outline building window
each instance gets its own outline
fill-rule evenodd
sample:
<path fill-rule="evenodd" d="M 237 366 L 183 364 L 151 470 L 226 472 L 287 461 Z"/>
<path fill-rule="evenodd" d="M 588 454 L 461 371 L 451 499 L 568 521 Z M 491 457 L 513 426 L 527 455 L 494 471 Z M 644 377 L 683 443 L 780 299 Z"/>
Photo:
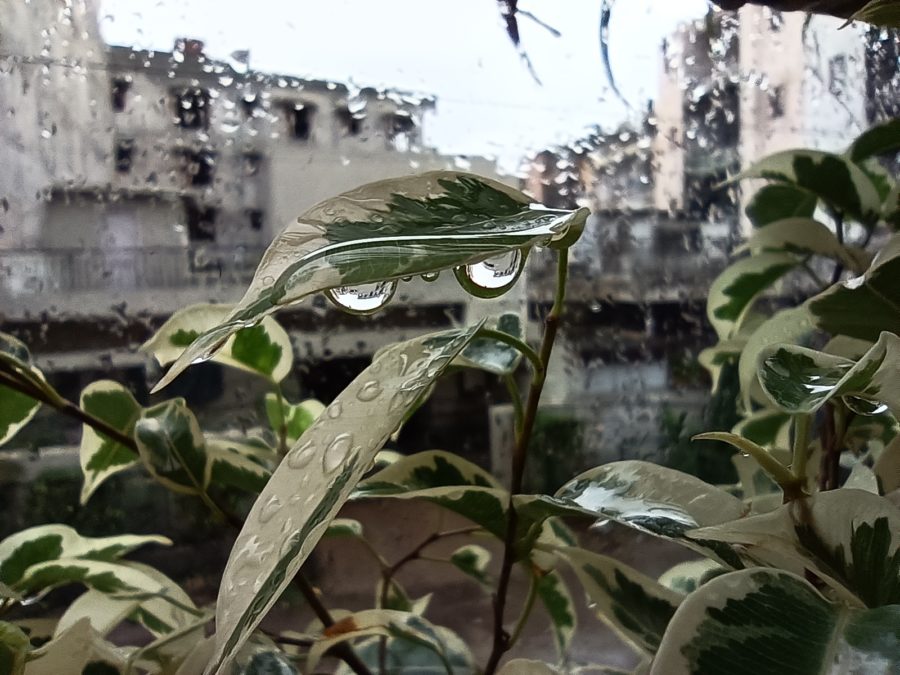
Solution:
<path fill-rule="evenodd" d="M 244 176 L 251 177 L 259 175 L 262 167 L 263 158 L 261 154 L 257 152 L 245 152 L 242 159 L 243 172 Z"/>
<path fill-rule="evenodd" d="M 285 111 L 289 133 L 294 139 L 308 141 L 312 137 L 313 120 L 315 113 L 315 107 L 309 104 L 292 102 L 285 104 Z"/>
<path fill-rule="evenodd" d="M 362 125 L 365 115 L 361 113 L 352 113 L 349 108 L 345 107 L 336 108 L 335 115 L 342 131 L 345 136 L 355 136 L 359 135 L 362 129 Z"/>
<path fill-rule="evenodd" d="M 187 176 L 189 184 L 193 187 L 202 187 L 211 185 L 213 180 L 215 165 L 215 155 L 210 151 L 203 151 L 195 152 L 187 151 L 182 154 L 183 168 Z"/>
<path fill-rule="evenodd" d="M 405 111 L 399 111 L 387 116 L 386 125 L 387 137 L 393 147 L 399 150 L 405 150 L 409 149 L 416 126 L 415 121 L 411 115 Z"/>
<path fill-rule="evenodd" d="M 118 173 L 128 173 L 132 168 L 134 145 L 133 139 L 122 139 L 116 142 L 114 160 L 115 158 L 115 168 Z"/>
<path fill-rule="evenodd" d="M 784 26 L 785 22 L 782 11 L 767 9 L 769 29 L 774 32 L 780 32 Z"/>
<path fill-rule="evenodd" d="M 185 200 L 185 207 L 188 229 L 189 242 L 214 242 L 216 239 L 216 232 L 215 227 L 217 215 L 217 209 L 212 207 L 202 206 L 191 200 Z"/>
<path fill-rule="evenodd" d="M 783 117 L 785 113 L 785 97 L 784 88 L 781 84 L 770 88 L 768 91 L 768 99 L 770 110 L 770 117 L 773 119 L 777 119 Z"/>
<path fill-rule="evenodd" d="M 262 230 L 264 223 L 264 211 L 260 209 L 247 209 L 246 211 L 247 221 L 252 231 L 258 232 Z"/>
<path fill-rule="evenodd" d="M 127 102 L 128 94 L 131 86 L 131 82 L 129 78 L 116 78 L 112 81 L 111 88 L 111 104 L 114 112 L 121 112 L 125 111 Z"/>
<path fill-rule="evenodd" d="M 209 121 L 209 96 L 206 90 L 199 88 L 192 87 L 173 91 L 175 102 L 175 109 L 176 121 L 179 126 L 186 129 L 207 129 Z"/>
<path fill-rule="evenodd" d="M 847 92 L 848 70 L 848 63 L 846 55 L 838 55 L 829 60 L 829 89 L 830 93 L 836 96 L 842 96 Z"/>

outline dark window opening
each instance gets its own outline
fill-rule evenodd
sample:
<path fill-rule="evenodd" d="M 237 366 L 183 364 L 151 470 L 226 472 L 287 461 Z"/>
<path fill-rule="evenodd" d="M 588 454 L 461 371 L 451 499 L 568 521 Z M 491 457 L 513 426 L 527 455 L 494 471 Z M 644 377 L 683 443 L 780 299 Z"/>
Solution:
<path fill-rule="evenodd" d="M 388 133 L 391 138 L 410 133 L 415 129 L 415 122 L 411 115 L 403 112 L 398 112 L 389 116 L 388 123 Z"/>
<path fill-rule="evenodd" d="M 201 151 L 199 152 L 185 152 L 183 155 L 184 169 L 188 178 L 189 184 L 194 187 L 201 187 L 211 185 L 213 180 L 215 164 L 215 154 L 209 151 Z"/>
<path fill-rule="evenodd" d="M 768 92 L 768 100 L 770 111 L 770 115 L 772 119 L 777 119 L 783 117 L 785 114 L 784 87 L 780 85 L 771 88 Z"/>
<path fill-rule="evenodd" d="M 843 96 L 847 90 L 848 72 L 848 63 L 845 55 L 837 55 L 829 61 L 829 89 L 830 93 L 836 96 Z"/>
<path fill-rule="evenodd" d="M 768 12 L 768 21 L 770 29 L 774 32 L 780 32 L 785 23 L 784 17 L 782 12 L 778 10 L 770 10 Z"/>
<path fill-rule="evenodd" d="M 345 136 L 355 136 L 359 135 L 362 129 L 362 123 L 364 118 L 364 114 L 356 113 L 351 112 L 348 107 L 341 107 L 336 110 L 335 114 L 338 121 Z"/>
<path fill-rule="evenodd" d="M 187 88 L 173 91 L 175 100 L 175 112 L 177 123 L 180 127 L 187 129 L 204 129 L 208 127 L 209 119 L 209 96 L 206 90 L 199 88 Z"/>
<path fill-rule="evenodd" d="M 131 139 L 124 139 L 117 142 L 115 150 L 115 168 L 118 173 L 127 173 L 131 170 L 133 162 L 134 141 Z"/>
<path fill-rule="evenodd" d="M 306 141 L 311 139 L 312 133 L 313 119 L 315 111 L 314 107 L 310 105 L 301 103 L 290 103 L 285 106 L 287 121 L 290 134 L 294 139 Z"/>
<path fill-rule="evenodd" d="M 261 171 L 263 158 L 261 154 L 256 152 L 248 152 L 243 155 L 243 174 L 248 177 L 257 176 Z"/>
<path fill-rule="evenodd" d="M 717 216 L 733 216 L 737 211 L 737 205 L 730 190 L 721 186 L 729 177 L 728 171 L 723 170 L 703 175 L 695 175 L 686 177 L 685 186 L 685 211 L 689 217 L 701 220 L 708 220 L 713 219 Z"/>
<path fill-rule="evenodd" d="M 262 230 L 264 223 L 264 211 L 260 209 L 248 209 L 246 213 L 249 225 L 252 230 L 258 232 Z"/>
<path fill-rule="evenodd" d="M 123 112 L 126 108 L 128 95 L 131 85 L 131 80 L 124 78 L 115 78 L 112 83 L 111 90 L 111 103 L 113 111 L 118 112 Z"/>
<path fill-rule="evenodd" d="M 215 226 L 217 215 L 217 209 L 212 207 L 201 206 L 190 200 L 185 201 L 185 208 L 187 220 L 189 241 L 194 242 L 214 242 L 216 239 L 216 233 Z"/>

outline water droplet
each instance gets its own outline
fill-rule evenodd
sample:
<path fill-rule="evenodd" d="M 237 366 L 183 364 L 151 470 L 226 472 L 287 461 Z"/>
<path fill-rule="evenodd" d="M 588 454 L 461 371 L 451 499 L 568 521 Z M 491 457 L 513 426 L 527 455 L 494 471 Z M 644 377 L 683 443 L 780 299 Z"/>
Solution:
<path fill-rule="evenodd" d="M 333 419 L 337 419 L 342 413 L 342 405 L 339 400 L 335 400 L 327 409 L 327 413 L 329 418 Z"/>
<path fill-rule="evenodd" d="M 421 275 L 422 279 L 427 282 L 432 282 L 436 281 L 439 277 L 440 273 L 438 272 L 428 272 L 430 273 L 425 273 Z"/>
<path fill-rule="evenodd" d="M 280 499 L 274 494 L 264 505 L 261 510 L 258 518 L 260 523 L 264 524 L 270 521 L 275 514 L 280 510 L 282 505 Z"/>
<path fill-rule="evenodd" d="M 524 257 L 521 251 L 517 249 L 483 261 L 457 268 L 453 270 L 458 280 L 466 291 L 477 297 L 490 298 L 501 295 L 514 285 L 524 266 Z"/>
<path fill-rule="evenodd" d="M 347 433 L 342 433 L 337 436 L 329 445 L 324 453 L 322 462 L 323 468 L 326 473 L 331 473 L 338 469 L 346 458 L 351 448 L 353 438 L 351 434 Z"/>
<path fill-rule="evenodd" d="M 374 313 L 384 307 L 392 299 L 398 285 L 396 281 L 381 282 L 350 287 L 350 286 L 336 288 L 326 291 L 327 297 L 338 306 L 348 312 L 362 315 Z"/>
<path fill-rule="evenodd" d="M 371 380 L 364 384 L 357 393 L 357 398 L 363 402 L 369 402 L 377 398 L 383 391 L 380 383 L 376 380 Z"/>
<path fill-rule="evenodd" d="M 287 455 L 286 460 L 288 466 L 293 469 L 300 469 L 306 466 L 315 455 L 316 447 L 315 442 L 310 440 L 299 447 L 294 449 Z"/>

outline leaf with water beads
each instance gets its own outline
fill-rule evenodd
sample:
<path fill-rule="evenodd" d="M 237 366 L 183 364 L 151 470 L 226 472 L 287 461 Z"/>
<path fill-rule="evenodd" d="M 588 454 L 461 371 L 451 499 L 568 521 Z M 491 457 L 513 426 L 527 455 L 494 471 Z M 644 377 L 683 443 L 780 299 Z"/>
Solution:
<path fill-rule="evenodd" d="M 581 233 L 588 215 L 587 208 L 573 211 L 538 208 L 526 194 L 496 181 L 461 172 L 439 171 L 367 184 L 316 205 L 283 231 L 267 250 L 243 299 L 223 322 L 200 335 L 180 357 L 155 389 L 165 386 L 192 363 L 211 358 L 236 331 L 256 323 L 265 316 L 318 292 L 329 291 L 329 298 L 350 312 L 367 313 L 385 306 L 398 279 L 420 275 L 428 277 L 444 270 L 460 268 L 468 291 L 490 298 L 509 288 L 521 271 L 527 249 L 536 245 L 567 246 Z"/>

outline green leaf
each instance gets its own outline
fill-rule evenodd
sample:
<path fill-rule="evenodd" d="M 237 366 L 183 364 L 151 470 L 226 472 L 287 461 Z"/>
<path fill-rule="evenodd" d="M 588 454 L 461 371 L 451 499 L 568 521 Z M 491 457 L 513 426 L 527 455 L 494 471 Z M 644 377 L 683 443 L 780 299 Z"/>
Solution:
<path fill-rule="evenodd" d="M 754 194 L 745 210 L 746 214 L 755 227 L 762 227 L 771 223 L 788 218 L 811 218 L 815 212 L 818 199 L 814 194 L 790 185 L 777 183 L 763 186 Z"/>
<path fill-rule="evenodd" d="M 583 586 L 593 610 L 606 623 L 625 641 L 640 653 L 652 656 L 656 652 L 669 621 L 682 599 L 682 595 L 663 586 L 654 580 L 611 558 L 573 547 L 558 550 L 560 554 L 569 562 Z"/>
<path fill-rule="evenodd" d="M 699 559 L 677 564 L 661 575 L 658 580 L 661 585 L 674 591 L 685 595 L 691 593 L 708 581 L 728 571 L 711 560 Z"/>
<path fill-rule="evenodd" d="M 749 337 L 739 359 L 738 370 L 744 408 L 751 411 L 754 388 L 759 392 L 758 373 L 758 361 L 760 353 L 775 343 L 794 343 L 815 330 L 810 314 L 804 305 L 778 312 L 756 329 Z"/>
<path fill-rule="evenodd" d="M 875 157 L 900 151 L 900 118 L 894 118 L 871 128 L 856 138 L 846 153 L 853 162 L 860 162 Z M 895 6 L 894 2 L 889 3 Z"/>
<path fill-rule="evenodd" d="M 145 409 L 136 424 L 134 433 L 141 459 L 151 475 L 162 484 L 173 491 L 187 494 L 200 495 L 205 493 L 211 473 L 207 469 L 208 458 L 204 438 L 197 421 L 183 399 L 177 398 Z"/>
<path fill-rule="evenodd" d="M 241 675 L 299 675 L 299 671 L 294 667 L 286 655 L 280 652 L 261 652 L 254 654 L 245 668 L 241 671 Z"/>
<path fill-rule="evenodd" d="M 690 532 L 689 537 L 739 546 L 746 557 L 761 565 L 774 566 L 799 574 L 813 573 L 839 592 L 849 602 L 874 607 L 900 602 L 900 511 L 886 499 L 864 491 L 844 488 L 839 490 L 820 493 L 810 498 L 785 505 L 773 512 Z"/>
<path fill-rule="evenodd" d="M 783 571 L 752 569 L 726 574 L 710 581 L 686 598 L 674 615 L 651 668 L 650 675 L 694 675 L 698 673 L 727 673 L 731 675 L 820 675 L 824 673 L 890 673 L 900 660 L 900 607 L 887 607 L 874 610 L 852 610 L 843 605 L 830 603 L 801 577 Z"/>
<path fill-rule="evenodd" d="M 577 626 L 577 612 L 570 592 L 562 576 L 556 570 L 540 576 L 536 583 L 536 592 L 544 607 L 550 620 L 553 631 L 554 641 L 560 659 L 564 659 L 574 637 Z"/>
<path fill-rule="evenodd" d="M 156 592 L 161 588 L 155 579 L 140 569 L 117 561 L 111 562 L 79 558 L 61 558 L 29 566 L 15 586 L 24 595 L 29 596 L 68 584 L 79 583 L 106 594 L 116 594 L 132 592 Z"/>
<path fill-rule="evenodd" d="M 31 647 L 28 637 L 21 629 L 10 623 L 0 621 L 0 673 L 7 675 L 22 675 L 24 671 L 26 656 Z"/>
<path fill-rule="evenodd" d="M 80 461 L 84 478 L 80 501 L 85 504 L 93 493 L 106 479 L 139 463 L 139 459 L 131 449 L 99 433 L 91 426 L 83 425 L 80 449 Z M 83 410 L 128 436 L 132 435 L 135 424 L 141 413 L 141 407 L 127 389 L 118 383 L 108 380 L 100 380 L 90 384 L 81 392 L 80 405 Z"/>
<path fill-rule="evenodd" d="M 433 649 L 418 642 L 400 637 L 387 637 L 385 662 L 386 672 L 392 675 L 446 675 L 446 667 L 441 658 Z M 442 643 L 448 646 L 451 654 L 450 661 L 456 675 L 473 675 L 478 671 L 473 671 L 467 648 L 460 638 L 450 630 L 441 626 L 432 626 Z M 355 652 L 374 674 L 380 671 L 380 654 L 381 636 L 360 640 L 354 647 Z M 338 675 L 352 675 L 353 671 L 348 668 L 345 664 L 341 664 L 337 671 Z"/>
<path fill-rule="evenodd" d="M 363 535 L 363 526 L 359 521 L 347 518 L 335 518 L 330 523 L 324 535 L 326 537 L 348 537 L 361 538 Z"/>
<path fill-rule="evenodd" d="M 255 325 L 242 328 L 226 341 L 212 358 L 216 362 L 262 376 L 275 382 L 281 382 L 293 368 L 293 349 L 287 332 L 270 316 Z M 222 323 L 235 310 L 232 305 L 197 304 L 182 309 L 174 313 L 140 349 L 150 354 L 163 366 L 176 361 L 194 341 L 198 336 Z"/>
<path fill-rule="evenodd" d="M 27 396 L 5 386 L 0 385 L 0 447 L 7 442 L 34 417 L 40 406 L 39 402 Z M 33 377 L 43 380 L 43 375 L 32 365 L 30 353 L 24 343 L 5 333 L 0 333 L 0 355 L 15 364 L 16 368 L 28 373 Z"/>
<path fill-rule="evenodd" d="M 742 567 L 742 563 L 730 548 L 713 542 L 709 544 L 687 537 L 686 533 L 694 528 L 718 524 L 738 519 L 744 514 L 745 508 L 741 500 L 692 476 L 668 468 L 637 460 L 628 460 L 612 463 L 587 471 L 563 486 L 556 494 L 557 499 L 574 504 L 604 519 L 611 519 L 633 528 L 674 541 L 712 557 L 731 567 Z"/>
<path fill-rule="evenodd" d="M 784 253 L 760 253 L 762 254 L 741 259 L 726 268 L 713 282 L 710 288 L 707 305 L 707 317 L 722 341 L 733 337 L 740 327 L 743 319 L 755 299 L 764 291 L 799 264 L 797 257 Z"/>
<path fill-rule="evenodd" d="M 851 16 L 850 21 L 858 20 L 867 22 L 872 24 L 892 28 L 900 28 L 900 9 L 895 0 L 872 0 Z"/>
<path fill-rule="evenodd" d="M 718 390 L 722 372 L 727 364 L 738 359 L 746 343 L 746 338 L 740 336 L 735 338 L 722 341 L 711 347 L 702 350 L 698 356 L 698 363 L 710 373 L 711 383 L 711 391 L 714 392 Z"/>
<path fill-rule="evenodd" d="M 72 673 L 123 673 L 126 662 L 125 651 L 105 641 L 91 626 L 87 619 L 82 619 L 52 640 L 30 653 L 25 675 L 58 675 Z"/>
<path fill-rule="evenodd" d="M 517 368 L 522 358 L 521 353 L 513 347 L 496 339 L 488 337 L 477 337 L 455 360 L 453 365 L 480 369 L 501 376 L 513 373 Z M 493 325 L 485 326 L 520 340 L 524 340 L 524 334 L 520 316 L 515 313 L 505 313 L 496 319 Z"/>
<path fill-rule="evenodd" d="M 285 400 L 280 401 L 276 393 L 268 393 L 265 397 L 265 409 L 270 426 L 277 435 L 281 433 L 282 426 L 284 426 L 287 442 L 293 444 L 315 421 L 326 408 L 322 403 L 313 399 L 308 399 L 297 404 L 292 404 Z"/>
<path fill-rule="evenodd" d="M 770 408 L 756 411 L 741 421 L 732 429 L 732 433 L 740 436 L 760 446 L 767 448 L 777 447 L 782 448 L 789 447 L 790 439 L 790 425 L 791 419 L 790 415 L 779 410 Z"/>
<path fill-rule="evenodd" d="M 445 331 L 398 344 L 385 351 L 330 404 L 335 414 L 321 416 L 301 437 L 282 462 L 254 504 L 237 539 L 224 573 L 217 605 L 217 646 L 213 670 L 230 661 L 293 577 L 397 425 L 422 392 L 436 379 L 477 333 L 478 325 L 465 330 Z"/>
<path fill-rule="evenodd" d="M 896 418 L 900 418 L 900 379 L 897 375 L 900 370 L 900 338 L 890 333 L 882 333 L 881 337 L 861 359 L 856 361 L 790 345 L 773 345 L 761 353 L 759 360 L 759 379 L 766 393 L 777 406 L 789 414 L 812 414 L 833 398 L 841 398 L 847 405 L 860 414 L 876 414 L 887 407 Z"/>
<path fill-rule="evenodd" d="M 834 233 L 824 224 L 810 218 L 789 218 L 776 221 L 754 231 L 748 240 L 746 245 L 752 253 L 757 255 L 763 252 L 780 251 L 799 254 L 814 254 L 832 258 L 842 263 L 845 267 L 858 273 L 862 273 L 868 265 L 865 256 L 841 244 Z"/>
<path fill-rule="evenodd" d="M 0 581 L 10 587 L 14 587 L 20 581 L 31 566 L 64 558 L 90 559 L 111 562 L 146 544 L 171 545 L 171 541 L 164 537 L 156 536 L 122 535 L 98 538 L 87 537 L 80 535 L 73 529 L 64 525 L 43 525 L 26 529 L 10 536 L 0 542 Z"/>
<path fill-rule="evenodd" d="M 235 449 L 232 444 L 210 439 L 206 445 L 206 467 L 203 485 L 211 484 L 231 487 L 257 494 L 262 491 L 271 476 L 272 470 L 267 466 L 259 462 Z"/>
<path fill-rule="evenodd" d="M 347 617 L 325 630 L 323 637 L 311 647 L 307 662 L 307 671 L 313 672 L 324 654 L 337 644 L 375 635 L 387 637 L 415 644 L 431 651 L 438 657 L 447 675 L 474 675 L 475 671 L 471 655 L 461 640 L 445 629 L 441 630 L 417 614 L 390 610 L 375 609 L 358 612 Z M 430 672 L 430 670 L 416 670 L 415 672 Z"/>
<path fill-rule="evenodd" d="M 449 560 L 460 571 L 470 577 L 486 588 L 491 588 L 492 582 L 488 574 L 488 568 L 491 558 L 491 553 L 484 547 L 473 544 L 469 544 L 460 547 L 452 553 Z"/>
<path fill-rule="evenodd" d="M 398 493 L 432 488 L 470 485 L 491 488 L 501 488 L 500 483 L 489 473 L 471 462 L 449 452 L 435 450 L 418 453 L 402 458 L 361 482 L 353 497 L 374 496 L 382 496 Z"/>
<path fill-rule="evenodd" d="M 441 171 L 371 183 L 320 203 L 303 214 L 270 244 L 244 297 L 224 322 L 202 334 L 180 357 L 155 389 L 165 386 L 194 361 L 211 356 L 237 330 L 258 322 L 262 317 L 320 291 L 336 289 L 332 297 L 342 296 L 345 307 L 363 313 L 375 311 L 391 298 L 397 279 L 459 267 L 482 284 L 467 283 L 466 290 L 493 297 L 513 283 L 525 262 L 523 251 L 537 244 L 567 246 L 580 234 L 589 213 L 585 208 L 574 212 L 533 208 L 530 197 L 501 183 L 469 174 Z"/>
<path fill-rule="evenodd" d="M 881 211 L 881 199 L 875 186 L 859 166 L 843 157 L 834 154 L 813 150 L 803 149 L 780 152 L 762 159 L 743 171 L 734 180 L 741 180 L 749 178 L 764 178 L 808 191 L 836 210 L 865 224 L 875 224 Z"/>
<path fill-rule="evenodd" d="M 872 341 L 876 340 L 882 331 L 900 333 L 900 235 L 895 235 L 879 252 L 864 275 L 838 283 L 809 300 L 806 304 L 818 327 L 832 334 L 838 334 Z"/>

